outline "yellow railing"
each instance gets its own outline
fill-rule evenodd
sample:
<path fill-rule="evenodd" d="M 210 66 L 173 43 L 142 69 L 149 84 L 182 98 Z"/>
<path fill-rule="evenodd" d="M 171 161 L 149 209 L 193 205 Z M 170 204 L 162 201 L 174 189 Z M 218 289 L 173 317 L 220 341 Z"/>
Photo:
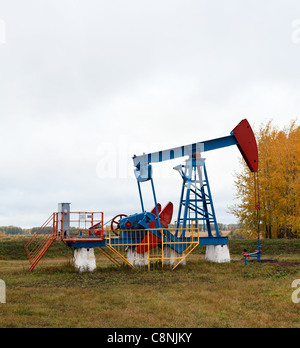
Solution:
<path fill-rule="evenodd" d="M 103 242 L 103 247 L 99 249 L 108 259 L 118 266 L 125 264 L 136 270 L 144 269 L 149 271 L 155 268 L 161 268 L 168 267 L 173 270 L 180 265 L 185 264 L 186 258 L 200 244 L 200 237 L 206 236 L 206 232 L 201 232 L 197 224 L 192 224 L 190 228 L 164 228 L 144 230 L 113 230 L 109 227 L 103 225 L 103 213 L 91 212 L 78 212 L 76 213 L 70 213 L 70 217 L 68 221 L 68 227 L 65 227 L 62 213 L 53 213 L 37 232 L 35 233 L 25 247 L 31 265 L 30 269 L 34 268 L 51 245 L 55 240 L 70 241 L 92 241 Z"/>
<path fill-rule="evenodd" d="M 160 229 L 141 230 L 119 231 L 114 232 L 107 228 L 104 233 L 107 248 L 114 253 L 117 258 L 127 264 L 132 268 L 139 270 L 144 269 L 149 271 L 155 268 L 160 268 L 169 267 L 173 270 L 181 264 L 185 264 L 186 258 L 199 244 L 201 233 L 198 228 L 191 228 L 181 229 L 183 228 Z M 177 238 L 174 237 L 177 233 Z"/>

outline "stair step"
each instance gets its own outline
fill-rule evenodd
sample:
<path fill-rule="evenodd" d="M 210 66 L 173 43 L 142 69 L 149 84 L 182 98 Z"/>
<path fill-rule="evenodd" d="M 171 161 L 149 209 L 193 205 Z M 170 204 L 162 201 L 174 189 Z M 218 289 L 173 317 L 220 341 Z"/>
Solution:
<path fill-rule="evenodd" d="M 55 217 L 53 213 L 46 221 L 42 226 L 31 238 L 25 246 L 25 248 L 29 261 L 30 265 L 29 270 L 32 271 L 56 239 L 54 232 Z M 51 225 L 50 234 L 49 229 Z"/>

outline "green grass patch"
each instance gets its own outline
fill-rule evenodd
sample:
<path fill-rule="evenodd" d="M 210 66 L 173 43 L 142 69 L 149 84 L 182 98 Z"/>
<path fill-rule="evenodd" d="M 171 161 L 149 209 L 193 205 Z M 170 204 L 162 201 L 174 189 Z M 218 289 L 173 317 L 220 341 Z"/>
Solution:
<path fill-rule="evenodd" d="M 4 237 L 0 237 L 0 260 L 27 260 L 27 255 L 24 248 L 26 244 L 30 238 L 22 236 L 6 236 Z M 67 247 L 63 242 L 55 241 L 47 252 L 44 257 L 47 258 L 53 258 L 63 256 L 69 252 L 70 254 L 70 248 Z"/>
<path fill-rule="evenodd" d="M 0 278 L 6 282 L 6 304 L 0 304 L 0 328 L 13 327 L 62 327 L 137 328 L 182 328 L 223 327 L 284 327 L 299 328 L 300 304 L 293 303 L 291 297 L 294 290 L 291 286 L 293 280 L 300 279 L 300 261 L 299 244 L 298 240 L 262 241 L 263 249 L 268 255 L 278 259 L 279 263 L 250 263 L 246 267 L 242 261 L 222 264 L 207 263 L 204 259 L 205 247 L 199 246 L 188 259 L 186 267 L 179 267 L 174 271 L 166 269 L 157 269 L 151 272 L 143 271 L 136 272 L 126 266 L 118 268 L 114 266 L 97 251 L 96 255 L 98 268 L 95 272 L 79 274 L 75 271 L 66 255 L 66 245 L 58 242 L 53 245 L 33 272 L 28 272 L 28 262 L 23 250 L 26 237 L 12 240 L 0 241 Z M 229 241 L 231 255 L 237 259 L 244 248 L 255 249 L 255 241 Z"/>

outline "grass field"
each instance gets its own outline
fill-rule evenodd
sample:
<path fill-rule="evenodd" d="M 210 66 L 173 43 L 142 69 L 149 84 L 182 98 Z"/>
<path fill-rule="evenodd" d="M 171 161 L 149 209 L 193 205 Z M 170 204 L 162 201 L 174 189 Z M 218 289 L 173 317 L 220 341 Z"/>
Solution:
<path fill-rule="evenodd" d="M 90 327 L 113 328 L 190 328 L 213 327 L 281 327 L 300 328 L 300 304 L 293 303 L 292 294 L 294 290 L 291 286 L 293 280 L 300 279 L 300 240 L 262 240 L 263 258 L 277 259 L 279 263 L 249 263 L 246 268 L 242 262 L 233 262 L 225 264 L 213 264 L 204 261 L 205 247 L 198 247 L 188 259 L 186 267 L 178 267 L 175 271 L 163 270 L 155 270 L 151 272 L 136 272 L 126 267 L 120 268 L 111 265 L 100 253 L 96 252 L 98 270 L 91 274 L 77 274 L 71 264 L 71 250 L 67 250 L 63 243 L 56 242 L 33 272 L 27 271 L 29 265 L 24 250 L 25 238 L 0 238 L 0 278 L 6 282 L 6 304 L 0 304 L 0 328 L 17 327 Z M 241 251 L 246 247 L 250 251 L 256 249 L 255 241 L 231 240 L 229 245 L 232 259 L 240 259 Z"/>

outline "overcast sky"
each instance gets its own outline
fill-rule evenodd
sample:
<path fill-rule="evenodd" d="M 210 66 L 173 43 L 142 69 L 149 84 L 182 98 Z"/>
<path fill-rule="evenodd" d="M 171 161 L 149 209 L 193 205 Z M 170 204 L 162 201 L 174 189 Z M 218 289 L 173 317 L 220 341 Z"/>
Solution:
<path fill-rule="evenodd" d="M 132 156 L 228 135 L 244 117 L 256 131 L 261 124 L 273 118 L 273 124 L 282 127 L 300 116 L 300 0 L 66 0 L 0 0 L 0 225 L 39 226 L 57 207 L 58 202 L 71 202 L 71 211 L 104 211 L 106 220 L 119 213 L 131 214 L 141 211 L 136 181 L 133 174 Z M 234 203 L 233 175 L 240 167 L 239 160 L 241 156 L 237 148 L 233 147 L 205 153 L 206 163 L 218 221 L 225 223 L 237 222 L 235 218 L 227 212 L 228 206 Z M 179 159 L 153 166 L 158 200 L 163 205 L 172 200 L 177 210 L 181 187 L 181 177 L 172 168 L 185 160 Z M 154 202 L 146 182 L 143 189 L 147 210 L 151 210 Z"/>

